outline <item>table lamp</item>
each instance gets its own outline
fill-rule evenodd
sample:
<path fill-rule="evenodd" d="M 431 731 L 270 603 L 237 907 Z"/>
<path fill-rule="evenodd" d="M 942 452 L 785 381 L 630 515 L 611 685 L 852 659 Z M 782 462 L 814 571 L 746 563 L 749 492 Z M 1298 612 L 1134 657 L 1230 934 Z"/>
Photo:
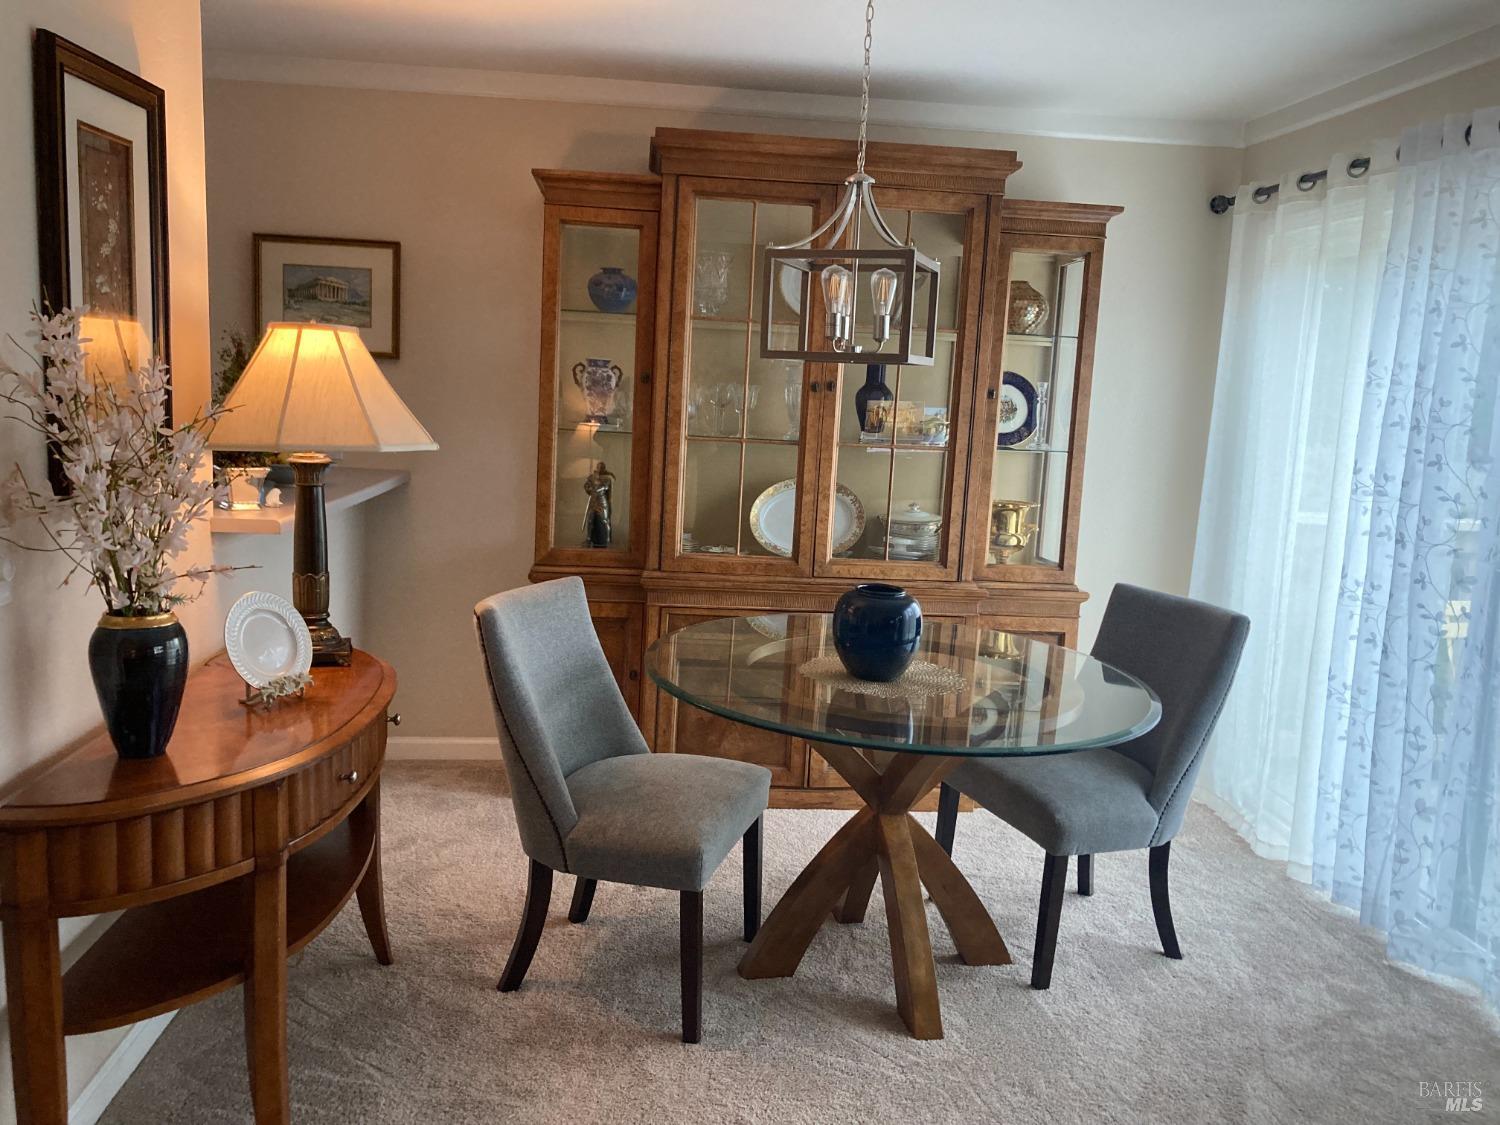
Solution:
<path fill-rule="evenodd" d="M 401 452 L 435 450 L 439 447 L 386 380 L 354 327 L 313 323 L 271 323 L 225 403 L 228 412 L 215 425 L 209 449 L 289 452 L 295 485 L 295 503 L 292 586 L 294 605 L 311 630 L 314 665 L 349 664 L 353 645 L 329 621 L 329 587 L 323 478 L 331 452 Z"/>

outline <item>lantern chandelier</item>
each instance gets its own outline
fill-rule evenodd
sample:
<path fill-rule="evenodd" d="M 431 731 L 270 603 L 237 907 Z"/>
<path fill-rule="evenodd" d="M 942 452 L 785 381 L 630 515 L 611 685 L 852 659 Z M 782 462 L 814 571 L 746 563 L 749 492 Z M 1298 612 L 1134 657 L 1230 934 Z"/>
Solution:
<path fill-rule="evenodd" d="M 766 245 L 762 258 L 761 351 L 762 358 L 842 363 L 851 362 L 932 365 L 935 345 L 940 264 L 893 234 L 873 198 L 875 180 L 865 172 L 870 92 L 870 67 L 874 0 L 867 0 L 856 171 L 845 180 L 845 192 L 831 217 L 808 237 L 795 243 Z M 773 347 L 773 313 L 782 270 L 795 270 L 800 300 L 797 304 L 796 348 Z M 862 246 L 866 219 L 883 245 Z M 862 273 L 869 288 L 869 312 L 865 315 L 859 299 Z M 923 288 L 924 324 L 919 330 L 915 324 L 919 291 Z M 819 320 L 815 306 L 822 311 L 822 332 L 815 330 Z M 826 236 L 823 249 L 816 246 Z"/>

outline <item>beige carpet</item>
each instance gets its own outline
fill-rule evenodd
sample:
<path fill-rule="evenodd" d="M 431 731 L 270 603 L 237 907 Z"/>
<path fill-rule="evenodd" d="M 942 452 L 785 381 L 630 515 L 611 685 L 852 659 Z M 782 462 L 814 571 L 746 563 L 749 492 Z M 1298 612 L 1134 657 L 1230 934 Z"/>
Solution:
<path fill-rule="evenodd" d="M 571 878 L 556 879 L 551 919 L 523 991 L 502 996 L 493 989 L 522 907 L 524 868 L 499 770 L 476 766 L 395 764 L 388 773 L 385 853 L 394 967 L 375 964 L 352 906 L 301 955 L 291 972 L 290 1025 L 293 1111 L 296 1122 L 438 1125 L 503 1122 L 1185 1122 L 1422 1121 L 1443 1107 L 1418 1096 L 1421 1079 L 1480 1082 L 1487 1116 L 1500 1113 L 1500 1038 L 1475 1000 L 1386 965 L 1378 940 L 1255 856 L 1212 814 L 1196 806 L 1173 852 L 1176 917 L 1186 960 L 1170 962 L 1157 950 L 1142 853 L 1099 857 L 1092 899 L 1067 895 L 1053 988 L 1041 994 L 1027 988 L 1041 853 L 986 813 L 960 817 L 957 859 L 994 913 L 1018 960 L 1006 968 L 959 965 L 935 912 L 931 913 L 947 1039 L 929 1044 L 908 1039 L 895 1013 L 880 892 L 864 926 L 824 928 L 794 979 L 750 983 L 736 976 L 740 899 L 737 855 L 730 858 L 707 892 L 705 1043 L 689 1048 L 678 1041 L 676 895 L 602 884 L 586 926 L 566 923 Z M 104 1117 L 110 1125 L 249 1122 L 238 989 L 180 1013 Z M 847 814 L 784 810 L 768 814 L 765 836 L 767 908 Z"/>

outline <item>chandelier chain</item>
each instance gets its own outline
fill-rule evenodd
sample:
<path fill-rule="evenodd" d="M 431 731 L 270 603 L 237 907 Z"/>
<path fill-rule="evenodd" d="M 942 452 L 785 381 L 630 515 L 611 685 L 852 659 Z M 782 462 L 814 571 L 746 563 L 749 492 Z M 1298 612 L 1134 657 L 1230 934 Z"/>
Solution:
<path fill-rule="evenodd" d="M 856 172 L 863 175 L 865 168 L 868 118 L 869 114 L 872 32 L 874 13 L 874 0 L 867 0 L 865 15 L 865 31 L 863 43 L 863 60 L 860 115 Z"/>

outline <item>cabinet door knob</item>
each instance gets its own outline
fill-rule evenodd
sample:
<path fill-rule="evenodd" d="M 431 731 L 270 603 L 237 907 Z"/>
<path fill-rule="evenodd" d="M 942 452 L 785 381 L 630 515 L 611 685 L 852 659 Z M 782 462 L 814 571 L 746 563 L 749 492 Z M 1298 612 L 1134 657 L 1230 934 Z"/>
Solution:
<path fill-rule="evenodd" d="M 995 388 L 992 387 L 986 390 L 986 396 L 988 400 L 994 400 L 997 396 L 997 392 Z"/>
<path fill-rule="evenodd" d="M 355 783 L 359 781 L 360 775 L 357 770 L 352 770 L 339 775 L 339 780 L 351 783 Z"/>
<path fill-rule="evenodd" d="M 639 373 L 638 380 L 641 385 L 649 385 L 652 377 L 650 371 Z"/>
<path fill-rule="evenodd" d="M 633 682 L 638 680 L 639 674 L 637 670 L 631 669 L 628 673 L 628 679 Z"/>
<path fill-rule="evenodd" d="M 399 727 L 402 722 L 402 715 L 399 713 L 393 713 L 388 715 L 387 720 L 390 725 Z"/>
<path fill-rule="evenodd" d="M 819 381 L 815 379 L 810 381 L 809 388 L 810 392 L 815 393 L 819 390 Z"/>

